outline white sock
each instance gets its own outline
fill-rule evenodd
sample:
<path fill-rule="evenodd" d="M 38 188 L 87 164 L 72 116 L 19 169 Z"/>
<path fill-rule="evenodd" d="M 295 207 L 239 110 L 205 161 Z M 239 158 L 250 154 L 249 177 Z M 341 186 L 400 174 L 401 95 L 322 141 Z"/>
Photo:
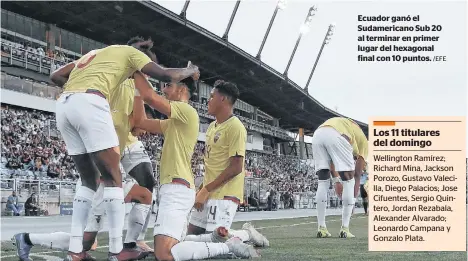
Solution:
<path fill-rule="evenodd" d="M 238 237 L 243 241 L 241 242 L 246 242 L 250 240 L 250 236 L 248 232 L 245 230 L 229 230 L 229 233 L 233 235 L 235 236 L 233 237 Z"/>
<path fill-rule="evenodd" d="M 77 187 L 75 197 L 74 197 L 71 229 L 71 233 L 68 251 L 75 253 L 81 253 L 83 250 L 82 239 L 83 241 L 83 233 L 88 219 L 88 215 L 91 208 L 92 202 L 95 192 L 87 187 L 81 186 Z"/>
<path fill-rule="evenodd" d="M 187 235 L 184 240 L 184 241 L 201 242 L 212 242 L 212 237 L 211 232 L 210 234 L 192 235 Z"/>
<path fill-rule="evenodd" d="M 228 254 L 230 252 L 228 246 L 224 243 L 207 243 L 199 242 L 183 241 L 173 246 L 171 250 L 172 255 L 175 261 L 197 260 L 206 259 Z"/>
<path fill-rule="evenodd" d="M 321 227 L 326 227 L 325 219 L 327 203 L 327 198 L 330 181 L 329 179 L 325 180 L 319 180 L 318 182 L 318 186 L 316 194 L 317 208 L 317 214 L 318 226 Z"/>
<path fill-rule="evenodd" d="M 145 221 L 148 216 L 149 208 L 150 210 L 150 205 L 140 204 L 135 204 L 132 208 L 129 214 L 128 219 L 128 224 L 125 242 L 126 243 L 136 242 L 139 236 L 142 231 Z"/>
<path fill-rule="evenodd" d="M 69 233 L 61 232 L 55 232 L 53 233 L 45 233 L 41 234 L 35 233 L 29 233 L 29 238 L 32 244 L 34 245 L 38 245 L 52 249 L 63 250 L 61 251 L 66 251 L 69 245 L 71 235 Z"/>
<path fill-rule="evenodd" d="M 356 180 L 352 179 L 348 181 L 342 181 L 343 187 L 342 201 L 343 205 L 342 216 L 342 227 L 350 228 L 349 227 L 350 219 L 351 217 L 353 208 L 355 203 L 354 198 L 354 187 L 355 181 Z"/>
<path fill-rule="evenodd" d="M 104 206 L 107 214 L 109 225 L 109 253 L 117 254 L 121 252 L 123 248 L 122 238 L 125 219 L 125 214 L 124 193 L 123 189 L 119 187 L 104 187 Z"/>
<path fill-rule="evenodd" d="M 151 211 L 148 211 L 147 218 L 146 216 L 145 222 L 141 231 L 137 240 L 140 241 L 146 240 L 145 239 L 148 227 L 152 213 Z"/>

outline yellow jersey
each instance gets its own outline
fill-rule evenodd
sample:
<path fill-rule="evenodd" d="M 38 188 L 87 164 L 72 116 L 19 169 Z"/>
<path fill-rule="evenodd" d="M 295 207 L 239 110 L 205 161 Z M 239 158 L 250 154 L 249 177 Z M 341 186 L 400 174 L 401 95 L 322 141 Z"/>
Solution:
<path fill-rule="evenodd" d="M 160 185 L 176 182 L 183 184 L 194 189 L 194 180 L 191 165 L 191 161 L 195 146 L 197 142 L 199 131 L 199 117 L 197 111 L 189 104 L 184 102 L 170 101 L 171 113 L 169 119 L 161 120 L 161 127 L 164 137 L 160 167 Z"/>
<path fill-rule="evenodd" d="M 323 123 L 320 127 L 328 126 L 333 128 L 338 131 L 341 135 L 345 135 L 348 137 L 351 144 L 353 148 L 353 153 L 354 155 L 363 157 L 366 161 L 368 154 L 368 142 L 367 138 L 359 125 L 353 121 L 349 119 L 341 117 L 336 117 L 328 120 Z"/>
<path fill-rule="evenodd" d="M 217 124 L 216 121 L 212 122 L 209 126 L 206 133 L 205 153 L 204 160 L 206 173 L 205 174 L 203 184 L 205 186 L 213 181 L 229 166 L 231 157 L 237 156 L 241 156 L 245 158 L 247 137 L 247 132 L 241 121 L 237 117 L 233 116 L 221 124 Z M 210 193 L 210 199 L 231 200 L 237 203 L 243 203 L 245 170 L 244 169 L 244 161 L 243 159 L 242 172 L 218 189 Z"/>
<path fill-rule="evenodd" d="M 69 78 L 64 87 L 64 93 L 85 92 L 89 89 L 100 91 L 109 101 L 110 96 L 114 89 L 119 88 L 121 83 L 123 82 L 136 71 L 140 70 L 147 64 L 151 62 L 150 58 L 142 52 L 132 46 L 122 45 L 112 45 L 101 49 L 93 50 L 83 56 L 75 63 L 75 67 L 70 74 Z"/>
<path fill-rule="evenodd" d="M 112 91 L 110 98 L 110 107 L 112 115 L 114 125 L 117 135 L 119 139 L 119 144 L 121 155 L 122 155 L 124 148 L 139 140 L 131 134 L 130 116 L 133 112 L 134 96 L 135 90 L 134 81 L 131 79 L 127 79 L 117 88 Z"/>

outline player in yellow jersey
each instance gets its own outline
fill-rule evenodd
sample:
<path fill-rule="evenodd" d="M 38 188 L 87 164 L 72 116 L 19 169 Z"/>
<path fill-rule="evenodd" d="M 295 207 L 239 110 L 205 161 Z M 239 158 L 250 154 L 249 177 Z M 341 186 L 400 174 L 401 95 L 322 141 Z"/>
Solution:
<path fill-rule="evenodd" d="M 110 105 L 112 110 L 114 125 L 118 134 L 121 144 L 125 144 L 123 150 L 121 150 L 121 163 L 125 172 L 137 181 L 137 183 L 152 192 L 156 183 L 153 173 L 153 169 L 151 161 L 142 142 L 130 132 L 133 127 L 132 116 L 134 104 L 135 85 L 133 80 L 129 79 L 124 82 L 122 87 L 114 91 L 112 101 Z M 124 249 L 133 249 L 138 245 L 142 249 L 149 252 L 154 252 L 143 240 L 146 233 L 150 216 L 151 215 L 150 206 L 143 204 L 136 203 L 132 208 L 129 214 L 128 223 L 128 227 L 124 243 Z M 151 113 L 152 109 L 148 107 L 147 113 Z"/>
<path fill-rule="evenodd" d="M 263 247 L 269 245 L 268 240 L 262 235 L 249 223 L 244 224 L 243 229 L 236 231 L 230 229 L 239 204 L 244 197 L 244 184 L 245 172 L 244 167 L 246 147 L 247 132 L 243 124 L 233 113 L 234 105 L 239 96 L 239 91 L 236 85 L 232 83 L 219 80 L 214 84 L 208 104 L 208 113 L 216 118 L 209 126 L 206 133 L 205 151 L 204 162 L 206 171 L 202 187 L 197 194 L 195 205 L 196 210 L 192 212 L 186 241 L 211 242 L 221 242 L 226 240 L 230 235 L 238 237 L 244 241 L 252 241 L 254 245 Z"/>
<path fill-rule="evenodd" d="M 75 62 L 68 64 L 51 74 L 51 80 L 59 86 L 63 86 L 64 90 L 56 102 L 56 119 L 58 128 L 66 144 L 68 153 L 73 159 L 80 174 L 82 182 L 82 188 L 78 189 L 74 199 L 71 232 L 72 237 L 70 241 L 68 260 L 81 260 L 83 253 L 82 238 L 88 215 L 97 186 L 96 181 L 100 173 L 104 180 L 104 206 L 108 214 L 109 226 L 109 260 L 127 260 L 134 259 L 138 256 L 130 256 L 123 258 L 117 257 L 123 248 L 122 236 L 125 214 L 124 196 L 122 188 L 122 179 L 119 167 L 120 158 L 119 141 L 113 123 L 109 105 L 109 101 L 112 91 L 120 87 L 121 83 L 136 72 L 140 71 L 159 80 L 177 82 L 187 77 L 198 77 L 199 73 L 196 65 L 181 69 L 172 69 L 164 68 L 153 62 L 142 51 L 148 51 L 152 48 L 153 42 L 136 38 L 129 41 L 128 45 L 112 45 L 98 50 L 94 50 L 85 55 Z M 71 69 L 71 73 L 62 73 Z"/>
<path fill-rule="evenodd" d="M 317 206 L 318 230 L 317 237 L 330 237 L 331 235 L 326 228 L 325 217 L 325 212 L 327 204 L 327 197 L 330 181 L 330 172 L 337 193 L 342 199 L 343 204 L 342 225 L 339 235 L 342 238 L 351 238 L 355 236 L 349 231 L 349 225 L 356 198 L 358 192 L 355 187 L 359 188 L 361 174 L 364 168 L 368 153 L 368 140 L 364 133 L 358 124 L 349 119 L 341 117 L 336 117 L 328 120 L 318 127 L 318 129 L 314 132 L 312 140 L 312 146 L 316 171 L 319 179 L 317 193 L 316 192 Z M 356 163 L 353 156 L 357 157 Z"/>
<path fill-rule="evenodd" d="M 159 205 L 157 217 L 154 228 L 154 251 L 156 259 L 160 261 L 179 261 L 210 258 L 227 254 L 231 252 L 240 257 L 250 258 L 256 253 L 252 246 L 243 243 L 237 238 L 233 238 L 224 243 L 210 243 L 183 241 L 187 227 L 188 216 L 195 202 L 194 180 L 191 165 L 191 161 L 194 149 L 199 133 L 199 118 L 196 110 L 188 103 L 196 88 L 193 80 L 188 78 L 178 83 L 166 84 L 163 91 L 167 99 L 159 96 L 156 103 L 151 107 L 168 116 L 168 120 L 150 120 L 143 118 L 135 119 L 135 126 L 149 132 L 165 135 L 160 166 L 160 186 L 158 196 Z M 147 96 L 149 92 L 152 96 L 157 96 L 149 85 L 146 90 L 137 88 L 139 92 L 135 98 L 135 103 L 141 103 L 141 111 L 144 105 L 138 95 Z M 135 77 L 135 83 L 138 88 L 138 82 L 146 79 L 139 77 Z"/>

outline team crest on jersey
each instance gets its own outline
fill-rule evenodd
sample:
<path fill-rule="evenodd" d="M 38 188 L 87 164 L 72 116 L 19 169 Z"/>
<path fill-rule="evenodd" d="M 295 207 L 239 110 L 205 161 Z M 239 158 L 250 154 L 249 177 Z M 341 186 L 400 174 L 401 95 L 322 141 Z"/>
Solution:
<path fill-rule="evenodd" d="M 215 134 L 214 140 L 215 144 L 219 139 L 221 135 L 222 134 L 218 132 L 218 133 Z"/>

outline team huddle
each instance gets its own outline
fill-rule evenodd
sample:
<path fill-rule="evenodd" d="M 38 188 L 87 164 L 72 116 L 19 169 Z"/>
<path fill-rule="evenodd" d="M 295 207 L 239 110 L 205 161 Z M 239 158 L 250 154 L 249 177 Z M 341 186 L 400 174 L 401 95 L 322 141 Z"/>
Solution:
<path fill-rule="evenodd" d="M 96 237 L 102 226 L 102 218 L 105 212 L 108 221 L 109 239 L 108 260 L 139 260 L 153 253 L 157 260 L 189 260 L 228 256 L 242 258 L 258 257 L 255 247 L 267 247 L 270 243 L 247 222 L 240 231 L 230 229 L 237 207 L 243 197 L 244 163 L 246 140 L 246 129 L 237 117 L 233 116 L 233 107 L 239 95 L 237 87 L 233 83 L 217 81 L 210 97 L 209 113 L 217 118 L 210 126 L 207 133 L 205 161 L 207 172 L 202 187 L 196 192 L 191 167 L 191 160 L 199 132 L 199 120 L 197 112 L 188 102 L 196 90 L 195 82 L 200 76 L 198 67 L 189 63 L 186 68 L 164 68 L 157 64 L 155 55 L 151 51 L 154 42 L 140 38 L 133 38 L 125 45 L 114 45 L 90 52 L 76 61 L 60 68 L 51 74 L 51 80 L 64 89 L 56 104 L 56 121 L 69 153 L 75 163 L 80 174 L 80 180 L 74 197 L 71 230 L 70 234 L 62 232 L 46 234 L 21 233 L 14 236 L 20 260 L 30 260 L 29 253 L 33 245 L 41 245 L 59 249 L 68 249 L 66 260 L 95 260 L 89 253 L 96 241 Z M 154 250 L 143 241 L 148 227 L 152 194 L 155 183 L 152 166 L 143 145 L 136 136 L 145 132 L 164 135 L 164 141 L 160 163 L 160 184 L 157 194 L 158 209 L 154 226 Z M 163 89 L 164 97 L 157 94 L 146 77 L 151 77 L 166 83 Z M 135 202 L 129 214 L 127 232 L 124 241 L 125 202 Z M 166 120 L 153 119 L 153 109 L 167 116 Z M 196 209 L 190 218 L 192 208 Z"/>
<path fill-rule="evenodd" d="M 80 175 L 74 199 L 70 233 L 60 232 L 45 234 L 24 233 L 16 234 L 14 238 L 20 260 L 32 260 L 29 256 L 32 246 L 39 245 L 69 251 L 64 261 L 95 260 L 90 253 L 103 224 L 102 217 L 107 216 L 109 236 L 108 261 L 139 260 L 153 253 L 158 261 L 178 261 L 217 258 L 259 258 L 256 248 L 268 247 L 270 242 L 248 222 L 239 230 L 232 230 L 231 226 L 238 206 L 244 199 L 244 159 L 246 151 L 247 133 L 243 124 L 232 112 L 240 92 L 234 83 L 219 81 L 215 83 L 208 104 L 208 113 L 216 118 L 207 129 L 204 162 L 206 171 L 203 184 L 196 189 L 190 164 L 199 133 L 199 119 L 197 111 L 188 102 L 196 90 L 196 82 L 200 76 L 199 68 L 189 62 L 187 68 L 165 68 L 157 64 L 156 57 L 152 51 L 153 41 L 133 37 L 126 45 L 113 45 L 89 52 L 78 60 L 62 67 L 52 73 L 51 80 L 64 89 L 56 103 L 56 122 L 69 154 L 74 161 Z M 359 185 L 353 181 L 358 180 L 367 156 L 367 139 L 357 124 L 346 118 L 332 118 L 319 127 L 313 137 L 313 151 L 319 182 L 317 194 L 318 222 L 318 237 L 330 237 L 325 224 L 325 213 L 330 174 L 343 201 L 343 224 L 339 237 L 353 237 L 349 230 L 349 224 Z M 138 137 L 145 132 L 163 135 L 164 139 L 160 163 L 160 184 L 157 188 L 150 159 Z M 157 192 L 157 213 L 153 231 L 154 244 L 151 248 L 144 241 L 150 219 L 154 188 Z M 165 83 L 162 97 L 156 93 L 146 77 L 151 77 Z M 126 212 L 124 204 L 129 202 L 134 203 L 128 216 L 127 233 L 123 239 Z M 166 120 L 154 119 L 154 109 L 167 116 Z M 358 156 L 356 163 L 352 155 Z"/>

